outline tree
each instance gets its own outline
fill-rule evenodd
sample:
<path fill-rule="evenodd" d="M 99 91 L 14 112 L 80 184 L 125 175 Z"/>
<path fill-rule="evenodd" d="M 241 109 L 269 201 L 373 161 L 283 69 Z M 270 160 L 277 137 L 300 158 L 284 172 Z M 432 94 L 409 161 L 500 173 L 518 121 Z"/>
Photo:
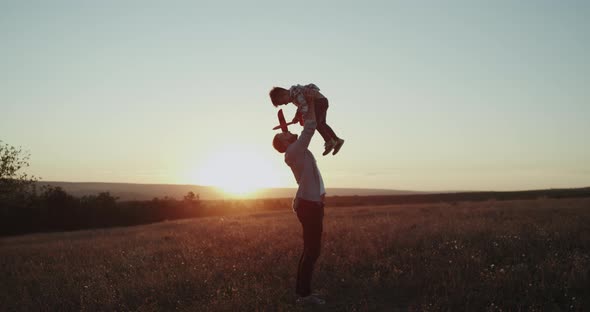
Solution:
<path fill-rule="evenodd" d="M 23 152 L 21 148 L 16 148 L 0 141 L 0 204 L 15 204 L 15 200 L 17 202 L 26 198 L 35 191 L 36 178 L 22 171 L 24 168 L 29 167 L 30 154 Z"/>
<path fill-rule="evenodd" d="M 184 197 L 184 201 L 189 202 L 199 201 L 200 197 L 199 194 L 195 195 L 195 193 L 191 191 L 189 191 Z"/>
<path fill-rule="evenodd" d="M 116 201 L 120 198 L 111 195 L 110 192 L 101 192 L 97 195 L 86 195 L 80 198 L 80 203 L 87 206 L 92 206 L 101 207 L 112 208 L 116 206 Z"/>
<path fill-rule="evenodd" d="M 52 209 L 58 209 L 63 210 L 64 208 L 72 206 L 76 202 L 76 198 L 69 194 L 59 186 L 55 187 L 47 185 L 42 188 L 42 192 L 39 197 L 44 205 L 45 205 Z"/>

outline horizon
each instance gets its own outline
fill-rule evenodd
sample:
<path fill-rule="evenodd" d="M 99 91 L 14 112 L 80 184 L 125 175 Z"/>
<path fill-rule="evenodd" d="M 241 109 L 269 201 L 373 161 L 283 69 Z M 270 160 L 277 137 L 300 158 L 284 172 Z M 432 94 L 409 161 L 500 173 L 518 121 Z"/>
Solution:
<path fill-rule="evenodd" d="M 590 184 L 576 187 L 558 188 L 526 189 L 506 190 L 481 189 L 447 190 L 437 190 L 433 191 L 427 190 L 398 189 L 380 188 L 347 187 L 329 187 L 326 189 L 339 189 L 362 190 L 394 191 L 424 193 L 435 193 L 439 192 L 441 193 L 464 192 L 511 192 L 534 191 L 565 189 L 579 189 L 590 188 Z M 223 192 L 222 187 L 214 185 L 193 184 L 179 183 L 145 183 L 123 182 L 86 181 L 49 181 L 39 180 L 35 183 L 60 183 L 83 184 L 122 184 L 145 185 L 154 185 L 177 186 L 193 186 L 211 188 L 216 188 Z M 297 189 L 297 186 L 287 186 L 285 187 L 263 187 L 258 190 L 271 189 Z M 233 195 L 230 191 L 227 195 Z"/>
<path fill-rule="evenodd" d="M 144 184 L 124 183 L 45 181 L 45 184 L 39 180 L 40 185 L 46 185 L 52 188 L 59 188 L 75 197 L 94 196 L 101 193 L 108 192 L 114 199 L 122 201 L 149 201 L 157 198 L 182 199 L 191 192 L 196 195 L 202 200 L 208 201 L 225 200 L 253 200 L 276 199 L 287 199 L 291 200 L 296 188 L 291 187 L 281 188 L 263 188 L 250 192 L 241 193 L 229 192 L 221 187 L 214 186 L 183 184 Z M 529 196 L 525 194 L 535 193 L 537 198 L 565 196 L 589 190 L 590 186 L 576 188 L 564 188 L 530 189 L 507 191 L 489 190 L 462 190 L 426 191 L 359 188 L 328 188 L 326 196 L 332 198 L 384 198 L 407 198 L 414 195 L 418 198 L 425 196 L 451 195 L 466 196 L 491 196 L 490 199 L 495 199 L 496 194 L 502 198 L 506 195 L 511 196 Z M 481 197 L 470 198 L 476 199 Z M 562 192 L 557 194 L 554 192 Z"/>
<path fill-rule="evenodd" d="M 327 188 L 403 190 L 438 192 L 453 190 L 506 191 L 588 187 L 590 183 L 590 147 L 584 143 L 590 130 L 590 63 L 585 53 L 590 49 L 590 3 L 537 1 L 511 3 L 459 1 L 414 3 L 379 1 L 343 5 L 337 1 L 284 3 L 262 1 L 257 4 L 160 1 L 151 4 L 108 2 L 85 4 L 70 1 L 0 4 L 2 51 L 0 79 L 0 141 L 31 153 L 29 173 L 47 181 L 111 183 L 194 185 L 219 187 L 230 193 L 247 193 L 262 188 L 296 188 L 291 171 L 271 145 L 277 110 L 272 106 L 267 92 L 274 86 L 315 83 L 331 103 L 326 122 L 346 141 L 339 155 L 322 157 L 323 143 L 320 134 L 315 134 L 309 149 L 315 155 Z M 287 119 L 293 117 L 295 106 L 281 106 Z M 291 132 L 300 133 L 301 126 L 290 126 Z"/>

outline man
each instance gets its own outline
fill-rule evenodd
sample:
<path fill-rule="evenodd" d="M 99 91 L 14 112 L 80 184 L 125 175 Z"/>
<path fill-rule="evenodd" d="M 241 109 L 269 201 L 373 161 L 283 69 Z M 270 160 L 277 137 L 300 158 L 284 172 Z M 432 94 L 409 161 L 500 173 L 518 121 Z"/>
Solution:
<path fill-rule="evenodd" d="M 297 303 L 306 304 L 324 304 L 325 300 L 319 298 L 317 294 L 312 294 L 311 287 L 311 280 L 314 265 L 320 254 L 321 238 L 323 226 L 325 190 L 322 178 L 313 155 L 308 149 L 309 144 L 317 126 L 314 106 L 313 102 L 305 118 L 304 128 L 300 136 L 287 132 L 276 134 L 273 141 L 274 148 L 281 153 L 285 153 L 285 161 L 292 171 L 299 186 L 293 202 L 293 209 L 302 225 L 303 231 L 304 249 L 298 264 L 296 291 L 298 296 Z"/>

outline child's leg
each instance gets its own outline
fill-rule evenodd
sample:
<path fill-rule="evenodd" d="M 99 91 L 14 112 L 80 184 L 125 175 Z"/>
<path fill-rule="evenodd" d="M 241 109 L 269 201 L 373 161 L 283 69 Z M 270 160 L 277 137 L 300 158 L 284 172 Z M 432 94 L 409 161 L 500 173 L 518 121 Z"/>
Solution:
<path fill-rule="evenodd" d="M 326 120 L 328 105 L 328 99 L 320 99 L 316 101 L 316 115 L 317 129 L 324 139 L 325 143 L 325 149 L 322 155 L 327 155 L 334 149 L 333 156 L 339 151 L 343 144 L 345 140 L 339 139 L 330 126 L 327 125 Z"/>
<path fill-rule="evenodd" d="M 317 126 L 316 128 L 326 143 L 330 143 L 337 138 L 334 133 L 330 127 L 326 123 L 326 119 L 328 106 L 328 100 L 323 98 L 324 99 L 317 99 L 315 103 L 315 109 Z"/>

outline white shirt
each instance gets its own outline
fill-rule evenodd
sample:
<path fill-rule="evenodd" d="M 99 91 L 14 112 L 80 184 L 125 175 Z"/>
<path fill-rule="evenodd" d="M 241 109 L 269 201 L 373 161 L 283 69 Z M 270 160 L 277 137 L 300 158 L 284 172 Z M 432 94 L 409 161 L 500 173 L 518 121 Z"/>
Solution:
<path fill-rule="evenodd" d="M 320 186 L 320 196 L 324 195 L 326 193 L 325 190 L 324 183 L 322 178 L 321 173 L 318 169 L 317 171 L 319 176 Z"/>

